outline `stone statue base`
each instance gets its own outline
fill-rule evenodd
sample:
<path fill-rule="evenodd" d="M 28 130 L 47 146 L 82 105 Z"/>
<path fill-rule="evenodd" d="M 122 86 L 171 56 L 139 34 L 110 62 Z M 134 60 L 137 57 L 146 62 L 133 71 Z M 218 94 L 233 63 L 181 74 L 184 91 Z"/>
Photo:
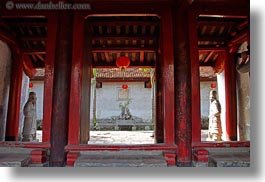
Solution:
<path fill-rule="evenodd" d="M 37 142 L 38 140 L 36 138 L 36 134 L 27 134 L 29 135 L 25 135 L 21 136 L 24 138 L 22 138 L 22 142 Z"/>

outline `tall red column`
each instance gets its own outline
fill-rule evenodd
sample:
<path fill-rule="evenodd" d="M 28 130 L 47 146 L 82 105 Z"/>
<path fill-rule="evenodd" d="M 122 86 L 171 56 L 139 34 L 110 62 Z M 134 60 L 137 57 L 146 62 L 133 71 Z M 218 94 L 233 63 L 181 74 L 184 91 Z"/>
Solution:
<path fill-rule="evenodd" d="M 92 38 L 91 40 L 92 35 L 91 28 L 89 24 L 85 24 L 85 32 L 84 53 L 84 58 L 82 70 L 82 85 L 81 94 L 82 92 L 81 99 L 81 108 L 80 129 L 80 143 L 85 144 L 87 144 L 88 141 L 90 136 L 90 97 L 91 85 L 92 65 L 92 54 L 90 54 L 91 49 L 92 45 Z"/>
<path fill-rule="evenodd" d="M 225 58 L 225 92 L 226 112 L 226 135 L 227 133 L 226 139 L 230 140 L 231 141 L 236 141 L 237 139 L 237 115 L 236 86 L 236 72 L 235 59 L 234 55 L 227 52 Z"/>
<path fill-rule="evenodd" d="M 80 142 L 80 130 L 81 112 L 81 108 L 82 86 L 82 72 L 83 64 L 84 42 L 84 18 L 80 15 L 77 13 L 75 13 L 74 20 L 74 26 L 73 45 L 72 62 L 71 81 L 70 94 L 69 115 L 69 127 L 68 144 L 79 144 Z"/>
<path fill-rule="evenodd" d="M 6 131 L 5 140 L 8 141 L 16 141 L 18 140 L 19 118 L 20 109 L 21 91 L 22 86 L 23 68 L 22 54 L 19 51 L 15 53 L 13 52 L 12 70 L 11 75 L 10 90 L 8 108 Z"/>
<path fill-rule="evenodd" d="M 174 82 L 174 47 L 173 38 L 172 13 L 171 8 L 167 8 L 169 9 L 165 9 L 162 13 L 161 20 L 161 60 L 162 84 L 163 82 L 162 93 L 162 104 L 163 108 L 164 136 L 164 143 L 169 144 L 175 144 L 175 134 L 174 130 L 175 116 L 175 109 Z"/>
<path fill-rule="evenodd" d="M 200 142 L 201 140 L 201 125 L 200 94 L 200 80 L 199 63 L 198 38 L 197 27 L 197 23 L 196 19 L 198 15 L 197 10 L 195 9 L 190 9 L 189 12 L 189 39 L 190 49 L 191 79 L 191 98 L 192 102 L 191 109 L 192 129 L 192 142 Z"/>
<path fill-rule="evenodd" d="M 192 139 L 192 133 L 191 110 L 191 64 L 189 52 L 189 43 L 188 10 L 188 5 L 187 1 L 183 1 L 176 10 L 174 31 L 175 35 L 175 53 L 176 57 L 175 64 L 175 83 L 176 111 L 176 133 L 177 153 L 177 166 L 190 166 L 192 158 L 191 157 L 192 149 L 191 145 Z"/>
<path fill-rule="evenodd" d="M 160 54 L 159 53 L 158 60 L 156 63 L 156 73 L 155 71 L 156 77 L 156 97 L 155 101 L 156 105 L 156 111 L 155 116 L 156 116 L 154 128 L 155 136 L 155 142 L 158 143 L 163 143 L 164 141 L 164 123 L 163 116 L 164 114 L 162 104 L 162 89 L 163 87 L 161 65 L 162 59 Z"/>
<path fill-rule="evenodd" d="M 63 166 L 65 162 L 65 152 L 64 148 L 67 144 L 68 140 L 68 127 L 69 101 L 70 89 L 71 67 L 72 59 L 73 25 L 73 11 L 59 11 L 58 14 L 57 32 L 55 54 L 54 74 L 53 91 L 52 119 L 51 128 L 51 143 L 50 166 L 56 167 Z"/>
<path fill-rule="evenodd" d="M 42 138 L 42 142 L 50 142 L 50 137 L 52 114 L 52 107 L 53 91 L 54 71 L 55 54 L 56 40 L 57 24 L 58 18 L 57 14 L 53 13 L 55 14 L 48 16 L 47 37 L 46 53 L 45 68 L 44 89 L 44 96 L 43 103 L 44 101 L 43 107 L 44 105 L 43 112 L 43 130 L 42 128 L 43 133 Z"/>

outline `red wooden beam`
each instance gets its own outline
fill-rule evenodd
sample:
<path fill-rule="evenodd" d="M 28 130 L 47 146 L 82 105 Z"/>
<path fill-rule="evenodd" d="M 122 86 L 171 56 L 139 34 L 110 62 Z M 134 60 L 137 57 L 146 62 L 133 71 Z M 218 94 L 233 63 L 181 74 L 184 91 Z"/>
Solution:
<path fill-rule="evenodd" d="M 194 148 L 227 148 L 244 147 L 250 147 L 250 141 L 229 141 L 221 142 L 217 142 L 211 141 L 213 142 L 201 142 L 193 143 L 192 146 Z"/>
<path fill-rule="evenodd" d="M 43 55 L 37 54 L 36 55 L 41 61 L 45 63 L 45 61 L 44 57 L 41 56 Z"/>
<path fill-rule="evenodd" d="M 50 144 L 46 142 L 27 142 L 15 141 L 9 142 L 11 141 L 3 141 L 5 142 L 0 142 L 1 147 L 2 146 L 11 147 L 26 148 L 39 149 L 48 149 L 50 148 Z"/>
<path fill-rule="evenodd" d="M 238 18 L 243 19 L 247 18 L 250 13 L 250 1 L 248 0 L 244 1 L 240 0 L 229 1 L 225 0 L 219 0 L 212 3 L 212 1 L 206 0 L 198 0 L 193 3 L 194 10 L 195 8 L 198 13 L 199 17 L 203 17 L 222 18 Z"/>
<path fill-rule="evenodd" d="M 123 52 L 125 51 L 131 53 L 144 51 L 145 52 L 156 52 L 157 49 L 155 48 L 147 48 L 131 47 L 126 47 L 122 46 L 124 47 L 120 47 L 106 48 L 92 48 L 91 52 L 93 53 L 102 52 Z"/>
<path fill-rule="evenodd" d="M 35 49 L 37 48 L 34 48 L 30 49 L 24 49 L 21 51 L 25 54 L 46 54 L 46 49 L 44 48 L 39 48 Z"/>
<path fill-rule="evenodd" d="M 216 77 L 209 78 L 207 77 L 200 77 L 200 82 L 206 82 L 213 81 L 217 81 Z"/>
<path fill-rule="evenodd" d="M 11 22 L 8 20 L 12 18 L 5 18 L 5 21 L 9 23 L 7 24 L 13 26 L 18 26 L 33 27 L 47 27 L 47 24 L 49 23 L 45 22 Z M 46 17 L 43 17 L 39 18 L 41 21 L 46 19 L 44 18 Z M 25 18 L 29 18 L 31 17 L 27 17 Z"/>
<path fill-rule="evenodd" d="M 207 56 L 203 62 L 206 63 L 207 63 L 214 53 L 214 51 L 211 51 Z"/>
<path fill-rule="evenodd" d="M 34 62 L 37 62 L 37 59 L 34 53 L 33 55 L 31 55 L 32 58 Z"/>
<path fill-rule="evenodd" d="M 5 19 L 12 18 L 42 18 L 42 19 L 46 17 L 54 14 L 54 11 L 48 10 L 41 10 L 25 9 L 15 9 L 9 10 L 5 8 L 5 4 L 3 4 L 3 6 L 1 8 L 1 17 Z M 15 1 L 13 1 L 11 2 L 15 3 Z M 27 3 L 29 3 L 28 0 Z M 19 3 L 21 3 L 20 1 Z"/>
<path fill-rule="evenodd" d="M 110 60 L 109 53 L 105 52 L 104 54 L 106 58 L 106 60 L 109 64 Z"/>
<path fill-rule="evenodd" d="M 243 42 L 248 40 L 249 32 L 250 31 L 246 30 L 242 32 L 237 35 L 228 42 L 228 46 L 232 46 L 234 45 L 243 43 Z"/>
<path fill-rule="evenodd" d="M 213 51 L 217 52 L 218 51 L 222 51 L 222 52 L 226 51 L 227 47 L 217 46 L 219 47 L 211 46 L 204 46 L 200 45 L 198 48 L 199 52 L 204 52 Z"/>
<path fill-rule="evenodd" d="M 89 151 L 98 150 L 107 150 L 111 151 L 128 150 L 146 150 L 144 151 L 151 150 L 171 150 L 175 151 L 177 147 L 176 145 L 172 144 L 173 145 L 167 144 L 144 144 L 142 145 L 67 145 L 65 148 L 66 151 L 84 151 L 91 150 Z"/>
<path fill-rule="evenodd" d="M 93 68 L 117 68 L 117 66 L 113 64 L 112 65 L 100 64 L 95 64 L 94 63 Z M 144 65 L 139 65 L 135 64 L 134 66 L 130 66 L 129 68 L 154 68 L 155 67 L 155 63 L 147 65 L 142 64 Z"/>
<path fill-rule="evenodd" d="M 239 11 L 238 14 L 236 14 L 231 11 L 223 12 L 223 11 L 222 9 L 219 13 L 218 10 L 216 13 L 212 12 L 213 13 L 206 12 L 199 15 L 199 17 L 203 17 L 216 18 L 233 18 L 244 19 L 248 17 L 246 15 L 242 15 Z"/>
<path fill-rule="evenodd" d="M 200 26 L 205 26 L 203 25 L 212 26 L 232 26 L 236 24 L 236 22 L 234 21 L 224 21 L 220 20 L 216 21 L 211 21 L 199 20 L 197 24 Z"/>
<path fill-rule="evenodd" d="M 198 37 L 198 41 L 202 41 L 217 42 L 226 42 L 229 40 L 225 37 L 221 37 L 213 36 L 200 36 L 202 37 Z"/>
<path fill-rule="evenodd" d="M 145 82 L 150 81 L 150 78 L 144 78 L 146 77 L 138 78 L 98 78 L 97 76 L 97 81 L 100 82 Z"/>
<path fill-rule="evenodd" d="M 242 30 L 248 26 L 249 26 L 249 21 L 247 20 L 243 22 L 238 25 L 237 28 L 238 30 Z"/>
<path fill-rule="evenodd" d="M 31 79 L 35 76 L 36 72 L 36 70 L 33 65 L 32 61 L 29 56 L 30 55 L 23 55 L 23 69 L 26 75 Z"/>
<path fill-rule="evenodd" d="M 140 61 L 141 63 L 144 62 L 144 51 L 141 51 L 140 54 Z"/>
<path fill-rule="evenodd" d="M 155 66 L 155 62 L 157 61 L 154 60 L 146 62 L 148 61 L 139 62 L 141 61 L 139 60 L 135 60 L 137 61 L 131 62 L 129 67 L 131 68 L 132 67 L 153 67 Z M 109 62 L 98 61 L 97 62 L 93 62 L 92 65 L 95 68 L 117 68 L 116 64 L 117 63 L 113 61 L 108 63 Z"/>
<path fill-rule="evenodd" d="M 111 21 L 102 21 L 94 22 L 90 22 L 88 23 L 92 26 L 130 26 L 134 25 L 141 26 L 155 26 L 159 25 L 159 22 L 147 22 L 141 21 L 143 22 L 139 21 L 121 21 L 117 20 L 113 21 L 113 20 Z"/>
<path fill-rule="evenodd" d="M 151 40 L 155 40 L 158 38 L 155 36 L 144 36 L 146 35 L 142 36 L 128 35 L 125 36 L 115 35 L 104 35 L 100 36 L 92 36 L 92 40 L 104 40 L 102 41 L 107 40 L 147 40 L 145 41 Z"/>

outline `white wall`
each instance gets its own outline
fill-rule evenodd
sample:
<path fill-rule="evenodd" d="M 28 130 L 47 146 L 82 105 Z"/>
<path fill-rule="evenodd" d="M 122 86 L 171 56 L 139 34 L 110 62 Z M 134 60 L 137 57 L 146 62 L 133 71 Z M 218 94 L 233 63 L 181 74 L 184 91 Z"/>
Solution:
<path fill-rule="evenodd" d="M 98 88 L 96 92 L 97 92 L 97 119 L 102 119 L 111 118 L 111 116 L 116 116 L 120 115 L 119 103 L 123 103 L 126 101 L 122 101 L 118 100 L 118 89 L 121 89 L 121 87 L 123 83 L 121 82 L 110 83 L 106 83 L 102 82 L 102 88 Z M 151 88 L 144 88 L 144 83 L 142 82 L 128 82 L 130 83 L 126 83 L 129 87 L 128 92 L 129 90 L 129 98 L 131 98 L 131 103 L 129 104 L 129 108 L 132 115 L 135 116 L 142 118 L 146 122 L 151 120 L 152 109 Z M 92 88 L 91 97 L 91 106 L 90 108 L 91 114 L 90 118 L 92 119 L 93 117 L 92 113 L 93 107 L 93 90 Z"/>

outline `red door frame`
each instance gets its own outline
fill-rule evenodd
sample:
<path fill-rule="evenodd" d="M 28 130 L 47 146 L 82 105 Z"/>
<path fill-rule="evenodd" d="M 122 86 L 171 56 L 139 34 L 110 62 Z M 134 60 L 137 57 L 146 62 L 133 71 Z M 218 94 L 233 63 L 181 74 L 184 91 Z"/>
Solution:
<path fill-rule="evenodd" d="M 73 37 L 74 41 L 73 50 L 72 69 L 71 80 L 70 96 L 69 115 L 69 122 L 68 145 L 80 145 L 80 128 L 81 100 L 82 92 L 81 94 L 82 80 L 82 73 L 84 57 L 84 42 L 85 38 L 84 33 L 85 20 L 89 15 L 80 12 L 76 12 L 74 20 L 74 33 Z M 163 106 L 163 110 L 166 114 L 164 115 L 163 120 L 166 121 L 164 125 L 164 131 L 165 143 L 170 144 L 174 144 L 174 121 L 175 123 L 174 114 L 174 58 L 173 41 L 172 22 L 172 18 L 168 19 L 169 15 L 171 18 L 171 11 L 168 11 L 168 9 L 164 9 L 164 11 L 160 12 L 163 21 L 165 21 L 163 30 L 165 35 L 161 40 L 164 47 L 162 50 L 162 56 L 163 62 L 162 71 L 165 73 L 163 77 Z M 171 26 L 167 24 L 171 22 Z"/>

